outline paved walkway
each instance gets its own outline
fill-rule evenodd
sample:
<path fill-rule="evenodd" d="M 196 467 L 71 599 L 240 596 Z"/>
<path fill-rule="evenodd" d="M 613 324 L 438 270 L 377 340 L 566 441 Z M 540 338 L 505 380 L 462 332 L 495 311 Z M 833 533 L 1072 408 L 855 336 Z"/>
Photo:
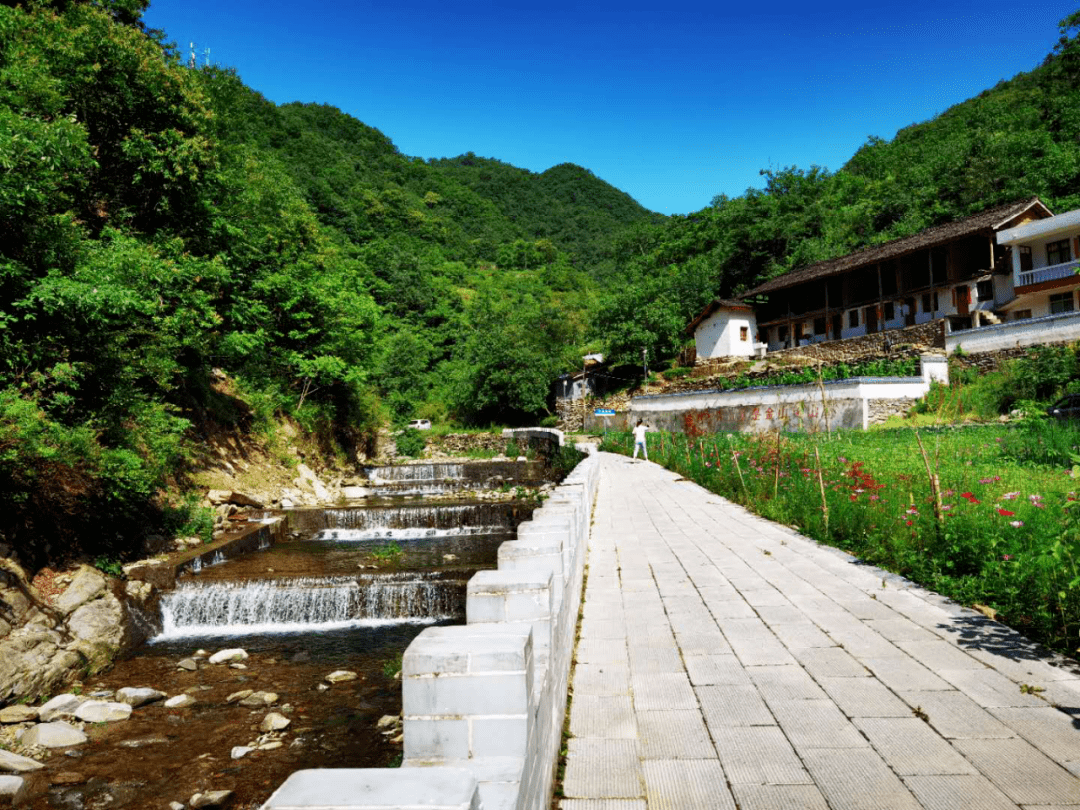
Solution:
<path fill-rule="evenodd" d="M 655 465 L 602 453 L 602 474 L 589 547 L 587 588 L 574 678 L 563 810 L 640 810 L 738 807 L 744 810 L 938 808 L 977 810 L 1080 807 L 1080 671 L 1048 658 L 1002 626 L 760 518 Z M 1022 684 L 1046 690 L 1031 695 Z"/>

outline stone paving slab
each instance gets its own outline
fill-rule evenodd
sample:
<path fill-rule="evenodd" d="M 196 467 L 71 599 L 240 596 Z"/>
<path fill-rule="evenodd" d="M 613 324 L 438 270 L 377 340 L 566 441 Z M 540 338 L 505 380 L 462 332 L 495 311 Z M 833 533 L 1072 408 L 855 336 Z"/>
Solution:
<path fill-rule="evenodd" d="M 646 790 L 650 807 L 663 808 L 677 808 L 681 810 L 735 810 L 736 805 L 725 780 L 723 771 L 717 759 L 705 760 L 652 760 L 644 763 Z"/>
<path fill-rule="evenodd" d="M 738 807 L 742 810 L 1054 810 L 1080 806 L 1080 666 L 1046 653 L 1010 630 L 941 597 L 753 515 L 652 464 L 601 454 L 601 477 L 590 540 L 590 566 L 574 675 L 562 810 L 641 810 Z"/>

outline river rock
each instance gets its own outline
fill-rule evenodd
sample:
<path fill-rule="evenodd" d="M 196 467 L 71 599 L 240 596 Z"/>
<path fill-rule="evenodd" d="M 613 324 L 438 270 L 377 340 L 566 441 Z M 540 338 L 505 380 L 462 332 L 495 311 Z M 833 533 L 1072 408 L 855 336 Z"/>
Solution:
<path fill-rule="evenodd" d="M 58 748 L 85 743 L 88 739 L 85 734 L 67 723 L 60 721 L 54 721 L 33 726 L 22 735 L 20 741 L 24 746 L 37 745 L 49 748 Z"/>
<path fill-rule="evenodd" d="M 152 702 L 158 701 L 167 697 L 166 693 L 151 688 L 143 687 L 124 687 L 117 691 L 116 696 L 117 701 L 131 705 L 134 709 Z"/>
<path fill-rule="evenodd" d="M 185 810 L 186 805 L 180 802 L 172 801 L 169 805 L 170 810 Z"/>
<path fill-rule="evenodd" d="M 86 702 L 85 698 L 66 692 L 51 699 L 39 708 L 39 721 L 47 723 L 64 716 L 73 716 L 79 706 Z"/>
<path fill-rule="evenodd" d="M 108 585 L 108 578 L 99 571 L 83 564 L 73 576 L 71 583 L 55 601 L 54 606 L 60 613 L 66 616 L 70 614 L 77 608 L 95 599 L 104 593 Z"/>
<path fill-rule="evenodd" d="M 279 748 L 283 747 L 284 744 L 280 741 L 275 740 L 258 745 L 258 750 L 263 751 L 275 750 Z"/>
<path fill-rule="evenodd" d="M 385 728 L 393 726 L 399 721 L 399 717 L 396 715 L 384 715 L 377 721 L 377 728 Z"/>
<path fill-rule="evenodd" d="M 259 708 L 271 705 L 279 700 L 279 694 L 272 692 L 256 691 L 241 700 L 239 705 L 255 708 Z"/>
<path fill-rule="evenodd" d="M 231 749 L 230 755 L 231 759 L 236 760 L 244 757 L 254 749 L 247 746 L 236 746 Z"/>
<path fill-rule="evenodd" d="M 331 673 L 324 679 L 331 684 L 356 680 L 358 677 L 357 673 L 352 671 L 339 670 Z"/>
<path fill-rule="evenodd" d="M 231 704 L 239 702 L 247 698 L 255 692 L 249 689 L 247 690 L 243 690 L 230 694 L 226 699 L 226 704 Z"/>
<path fill-rule="evenodd" d="M 23 773 L 41 769 L 45 767 L 42 763 L 28 757 L 22 756 L 0 748 L 0 772 L 11 773 Z"/>
<path fill-rule="evenodd" d="M 271 712 L 265 716 L 259 727 L 261 731 L 266 732 L 281 730 L 286 728 L 291 724 L 291 720 L 276 712 Z"/>
<path fill-rule="evenodd" d="M 219 664 L 243 661 L 248 659 L 248 655 L 245 650 L 237 648 L 221 650 L 215 653 L 208 659 L 210 664 Z"/>
<path fill-rule="evenodd" d="M 59 772 L 50 779 L 50 784 L 54 786 L 66 786 L 82 784 L 86 782 L 87 778 L 84 774 L 77 772 Z"/>
<path fill-rule="evenodd" d="M 194 794 L 189 801 L 190 808 L 204 808 L 223 807 L 233 798 L 233 791 L 225 790 L 218 790 Z"/>
<path fill-rule="evenodd" d="M 85 722 L 111 722 L 128 720 L 132 712 L 132 707 L 129 703 L 91 700 L 79 706 L 75 713 L 76 718 Z"/>
<path fill-rule="evenodd" d="M 118 744 L 119 746 L 132 749 L 145 747 L 151 745 L 165 744 L 170 741 L 165 737 L 159 736 L 150 736 L 122 741 Z"/>
<path fill-rule="evenodd" d="M 11 724 L 37 721 L 39 713 L 39 709 L 35 707 L 20 705 L 13 705 L 0 709 L 0 724 Z"/>
<path fill-rule="evenodd" d="M 21 803 L 24 796 L 25 786 L 25 782 L 23 778 L 16 776 L 0 776 L 0 807 L 15 806 Z"/>
<path fill-rule="evenodd" d="M 186 658 L 178 662 L 177 667 L 178 669 L 188 671 L 197 671 L 198 667 L 198 661 L 194 658 Z"/>
<path fill-rule="evenodd" d="M 187 708 L 195 704 L 196 702 L 194 698 L 187 694 L 181 694 L 170 698 L 164 702 L 164 707 L 171 709 L 178 709 Z"/>

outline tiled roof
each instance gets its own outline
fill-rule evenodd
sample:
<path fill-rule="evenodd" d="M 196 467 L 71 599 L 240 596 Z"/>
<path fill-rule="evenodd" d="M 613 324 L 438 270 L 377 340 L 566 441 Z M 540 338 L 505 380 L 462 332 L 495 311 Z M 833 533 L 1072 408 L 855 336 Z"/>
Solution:
<path fill-rule="evenodd" d="M 716 298 L 705 307 L 688 325 L 685 330 L 687 332 L 693 332 L 700 323 L 707 318 L 714 312 L 722 308 L 732 308 L 740 310 L 752 310 L 753 306 L 744 301 Z"/>
<path fill-rule="evenodd" d="M 929 228 L 916 234 L 869 247 L 848 255 L 799 268 L 770 280 L 745 293 L 745 297 L 776 291 L 809 281 L 831 276 L 893 258 L 984 231 L 997 229 L 1026 210 L 1037 205 L 1050 214 L 1049 210 L 1036 196 L 1025 200 L 995 207 L 962 219 Z"/>

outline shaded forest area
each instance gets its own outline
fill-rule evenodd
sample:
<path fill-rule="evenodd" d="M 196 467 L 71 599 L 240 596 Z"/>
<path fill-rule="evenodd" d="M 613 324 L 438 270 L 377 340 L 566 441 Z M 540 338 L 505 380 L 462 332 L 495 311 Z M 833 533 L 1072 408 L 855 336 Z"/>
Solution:
<path fill-rule="evenodd" d="M 0 530 L 7 543 L 36 544 L 52 555 L 73 544 L 123 551 L 127 536 L 187 520 L 182 503 L 162 488 L 183 489 L 183 475 L 207 421 L 248 430 L 287 417 L 333 452 L 354 453 L 381 425 L 419 417 L 465 424 L 530 421 L 547 413 L 552 378 L 579 365 L 582 350 L 603 350 L 617 362 L 636 361 L 647 347 L 652 365 L 672 357 L 682 344 L 684 324 L 714 295 L 731 296 L 787 269 L 902 235 L 1009 199 L 1037 194 L 1058 211 L 1080 206 L 1079 14 L 1063 21 L 1060 43 L 1044 64 L 886 142 L 873 138 L 839 171 L 789 169 L 764 173 L 764 188 L 717 199 L 700 213 L 666 218 L 650 212 L 585 169 L 565 163 L 538 174 L 472 154 L 428 161 L 403 155 L 385 135 L 328 105 L 270 103 L 231 70 L 185 68 L 175 46 L 141 23 L 145 0 L 0 1 L 0 485 L 4 501 Z M 218 369 L 227 374 L 236 396 L 225 396 L 213 385 Z"/>

